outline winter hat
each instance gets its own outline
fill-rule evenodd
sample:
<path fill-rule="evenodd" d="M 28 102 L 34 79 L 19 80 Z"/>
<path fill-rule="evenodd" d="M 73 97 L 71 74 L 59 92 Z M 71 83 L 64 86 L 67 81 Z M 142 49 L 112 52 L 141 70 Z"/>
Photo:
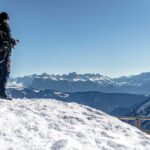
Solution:
<path fill-rule="evenodd" d="M 0 13 L 0 19 L 1 21 L 7 19 L 9 19 L 9 15 L 5 12 L 1 12 L 3 13 Z"/>

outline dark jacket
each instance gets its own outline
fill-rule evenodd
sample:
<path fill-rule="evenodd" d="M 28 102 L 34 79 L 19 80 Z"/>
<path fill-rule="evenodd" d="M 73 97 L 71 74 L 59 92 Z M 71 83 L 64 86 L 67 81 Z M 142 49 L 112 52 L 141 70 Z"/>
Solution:
<path fill-rule="evenodd" d="M 2 23 L 0 26 L 0 32 L 2 32 L 3 40 L 8 42 L 10 45 L 11 46 L 15 45 L 16 43 L 14 38 L 12 38 L 11 34 L 11 30 L 9 25 L 6 23 Z"/>

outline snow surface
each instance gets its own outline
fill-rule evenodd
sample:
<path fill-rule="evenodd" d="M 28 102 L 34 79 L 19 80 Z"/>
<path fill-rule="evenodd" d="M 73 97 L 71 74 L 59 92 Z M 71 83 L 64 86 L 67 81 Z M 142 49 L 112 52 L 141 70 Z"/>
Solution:
<path fill-rule="evenodd" d="M 149 111 L 150 105 L 150 100 L 148 101 L 140 106 L 141 107 L 137 108 L 136 113 L 139 114 L 143 115 L 143 113 L 146 114 L 144 113 L 148 114 L 143 116 L 150 116 L 150 113 L 146 113 Z"/>
<path fill-rule="evenodd" d="M 58 95 L 60 97 L 65 98 L 69 97 L 69 94 L 66 94 L 62 92 L 54 92 L 54 94 Z"/>
<path fill-rule="evenodd" d="M 19 83 L 16 81 L 14 81 L 10 82 L 10 80 L 7 84 L 7 88 L 6 86 L 7 90 L 8 88 L 12 88 L 21 89 L 26 87 L 22 84 L 24 83 L 19 82 Z"/>
<path fill-rule="evenodd" d="M 96 110 L 89 107 L 74 103 L 70 103 L 58 101 L 53 99 L 43 100 L 39 100 L 17 99 L 12 101 L 8 101 L 0 100 L 0 150 L 150 150 L 150 136 L 142 132 L 136 128 L 129 125 L 121 121 L 114 117 L 108 115 L 101 111 Z"/>

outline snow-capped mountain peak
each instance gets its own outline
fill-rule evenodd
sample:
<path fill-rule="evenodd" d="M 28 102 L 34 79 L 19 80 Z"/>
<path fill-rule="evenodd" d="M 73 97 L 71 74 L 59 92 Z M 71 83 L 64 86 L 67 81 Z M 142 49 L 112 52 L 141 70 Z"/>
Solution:
<path fill-rule="evenodd" d="M 90 73 L 78 74 L 75 72 L 71 72 L 73 73 L 63 74 L 62 75 L 56 74 L 50 74 L 44 73 L 39 75 L 35 74 L 27 76 L 22 77 L 12 78 L 8 81 L 12 82 L 16 81 L 16 83 L 20 83 L 24 85 L 24 86 L 28 86 L 39 89 L 50 89 L 67 92 L 88 91 L 97 91 L 113 93 L 124 93 L 145 94 L 150 94 L 150 73 L 142 73 L 138 75 L 123 77 L 115 78 L 111 78 L 107 76 L 103 76 L 103 75 L 96 73 L 98 74 Z"/>

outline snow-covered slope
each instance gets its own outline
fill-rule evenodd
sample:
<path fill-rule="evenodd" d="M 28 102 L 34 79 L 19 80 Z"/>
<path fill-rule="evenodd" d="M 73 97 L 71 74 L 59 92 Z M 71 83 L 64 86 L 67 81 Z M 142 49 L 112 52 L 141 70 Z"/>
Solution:
<path fill-rule="evenodd" d="M 150 98 L 149 98 L 145 101 L 143 101 L 143 102 L 136 105 L 129 110 L 131 111 L 126 114 L 129 116 L 137 116 L 146 117 L 150 117 Z M 150 121 L 143 121 L 141 125 L 142 127 L 142 128 L 150 130 Z"/>
<path fill-rule="evenodd" d="M 51 99 L 47 100 L 31 100 L 23 99 L 25 100 L 4 101 L 0 100 L 0 150 L 105 150 L 150 150 L 150 136 L 127 124 L 122 122 L 116 118 L 108 115 L 102 112 L 92 108 L 74 103 L 68 103 L 55 100 Z"/>
<path fill-rule="evenodd" d="M 18 82 L 17 84 L 17 81 L 11 81 L 13 82 L 8 82 L 7 85 L 6 89 L 7 87 L 7 89 L 10 88 L 21 89 L 26 87 L 22 84 L 24 83 L 19 82 L 21 83 Z"/>
<path fill-rule="evenodd" d="M 148 100 L 143 101 L 143 102 L 136 105 L 132 108 L 131 107 L 131 112 L 129 112 L 133 115 L 131 116 L 139 116 L 150 117 L 150 98 L 146 99 Z"/>

